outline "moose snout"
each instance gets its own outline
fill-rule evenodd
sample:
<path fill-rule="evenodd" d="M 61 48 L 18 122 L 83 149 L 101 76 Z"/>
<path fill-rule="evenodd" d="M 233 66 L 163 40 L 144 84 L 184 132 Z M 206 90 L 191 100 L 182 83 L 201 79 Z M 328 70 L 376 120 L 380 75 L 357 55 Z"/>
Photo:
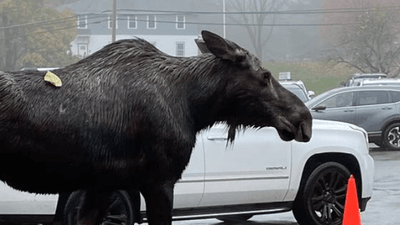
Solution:
<path fill-rule="evenodd" d="M 295 140 L 301 142 L 307 142 L 311 139 L 312 129 L 312 125 L 307 121 L 302 121 L 297 129 L 297 134 L 295 136 Z"/>
<path fill-rule="evenodd" d="M 287 119 L 285 117 L 279 116 L 278 118 L 279 124 L 277 127 L 278 132 L 281 138 L 282 139 L 286 141 L 295 140 L 301 142 L 307 142 L 311 139 L 312 131 L 312 124 L 311 120 L 305 120 L 298 123 L 295 123 L 291 122 Z"/>

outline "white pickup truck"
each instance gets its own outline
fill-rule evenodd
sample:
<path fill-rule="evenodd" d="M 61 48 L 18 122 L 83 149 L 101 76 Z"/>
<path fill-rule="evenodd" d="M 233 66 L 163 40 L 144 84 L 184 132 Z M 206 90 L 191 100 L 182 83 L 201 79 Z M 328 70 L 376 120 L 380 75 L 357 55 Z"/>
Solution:
<path fill-rule="evenodd" d="M 367 134 L 363 129 L 351 124 L 329 121 L 313 120 L 313 136 L 309 143 L 289 142 L 282 141 L 274 128 L 250 129 L 238 133 L 233 144 L 227 144 L 227 128 L 222 124 L 218 124 L 198 134 L 196 144 L 189 165 L 175 188 L 174 219 L 215 218 L 226 221 L 231 220 L 246 220 L 257 214 L 292 211 L 299 224 L 315 225 L 330 224 L 341 224 L 347 182 L 351 173 L 355 176 L 357 186 L 361 211 L 365 210 L 367 201 L 371 198 L 374 168 L 374 162 L 369 154 Z M 57 195 L 44 196 L 18 192 L 1 183 L 0 188 L 0 221 L 11 222 L 49 223 L 53 219 L 57 201 Z M 113 203 L 104 219 L 104 224 L 133 224 L 145 220 L 145 204 L 139 193 L 131 190 L 122 190 L 114 192 Z M 79 192 L 73 192 L 65 206 L 63 216 L 69 224 L 74 224 L 76 208 L 79 204 Z"/>

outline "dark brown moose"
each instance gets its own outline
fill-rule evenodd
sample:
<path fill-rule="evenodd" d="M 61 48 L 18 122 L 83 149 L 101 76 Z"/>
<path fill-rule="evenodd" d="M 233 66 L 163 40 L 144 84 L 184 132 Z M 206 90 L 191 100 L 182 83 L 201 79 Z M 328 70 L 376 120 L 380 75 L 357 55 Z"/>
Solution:
<path fill-rule="evenodd" d="M 53 71 L 62 81 L 62 87 L 56 87 L 43 80 L 45 72 L 22 71 L 14 72 L 0 72 L 0 180 L 18 190 L 40 194 L 70 192 L 77 190 L 85 192 L 78 215 L 78 224 L 99 224 L 108 204 L 106 200 L 113 191 L 119 189 L 135 189 L 141 192 L 146 200 L 148 221 L 152 225 L 171 224 L 171 219 L 174 185 L 188 164 L 196 138 L 196 133 L 218 121 L 226 122 L 229 127 L 229 140 L 233 141 L 236 129 L 240 127 L 261 127 L 272 126 L 276 128 L 281 138 L 286 141 L 294 140 L 306 142 L 311 138 L 312 119 L 308 109 L 296 96 L 282 87 L 256 57 L 236 44 L 208 31 L 203 31 L 202 35 L 209 52 L 196 57 L 172 57 L 160 51 L 144 40 L 138 39 L 117 41 L 72 65 Z"/>

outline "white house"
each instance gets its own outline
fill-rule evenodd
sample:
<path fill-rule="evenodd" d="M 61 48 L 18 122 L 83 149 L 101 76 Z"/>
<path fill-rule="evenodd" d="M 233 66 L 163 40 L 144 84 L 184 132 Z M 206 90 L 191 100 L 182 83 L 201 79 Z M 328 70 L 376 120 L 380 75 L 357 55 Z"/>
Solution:
<path fill-rule="evenodd" d="M 198 54 L 199 52 L 194 40 L 197 39 L 202 28 L 200 21 L 208 21 L 213 20 L 212 16 L 207 16 L 193 13 L 201 7 L 202 2 L 195 0 L 118 0 L 117 9 L 116 40 L 125 39 L 130 39 L 136 37 L 142 38 L 148 41 L 167 54 L 175 56 L 193 56 Z M 62 8 L 69 8 L 77 14 L 77 23 L 78 35 L 71 44 L 71 50 L 74 55 L 78 55 L 84 57 L 93 53 L 111 42 L 112 30 L 112 1 L 108 0 L 81 0 L 70 4 L 62 6 Z"/>

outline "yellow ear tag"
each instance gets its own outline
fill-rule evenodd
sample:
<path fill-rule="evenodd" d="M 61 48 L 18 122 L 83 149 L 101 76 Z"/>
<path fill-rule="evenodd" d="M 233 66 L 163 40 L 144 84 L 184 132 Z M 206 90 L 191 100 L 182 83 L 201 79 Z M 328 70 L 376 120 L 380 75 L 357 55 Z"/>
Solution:
<path fill-rule="evenodd" d="M 45 76 L 44 79 L 45 81 L 49 82 L 55 86 L 57 87 L 61 87 L 62 85 L 61 79 L 56 75 L 53 73 L 49 71 L 48 71 Z"/>

